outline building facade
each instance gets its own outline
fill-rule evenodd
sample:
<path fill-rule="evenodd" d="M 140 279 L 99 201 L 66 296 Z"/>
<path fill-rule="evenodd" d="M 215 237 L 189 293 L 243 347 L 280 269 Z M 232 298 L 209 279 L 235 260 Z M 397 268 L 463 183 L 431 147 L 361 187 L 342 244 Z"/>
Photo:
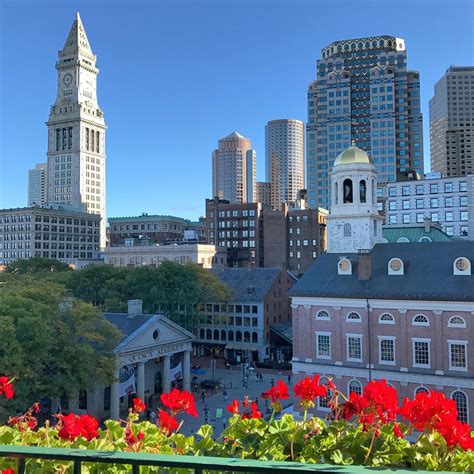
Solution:
<path fill-rule="evenodd" d="M 28 206 L 39 206 L 41 207 L 45 205 L 47 201 L 47 163 L 40 163 L 35 165 L 35 168 L 28 170 Z"/>
<path fill-rule="evenodd" d="M 105 138 L 106 127 L 103 113 L 98 104 L 97 97 L 97 77 L 99 70 L 96 66 L 96 57 L 92 51 L 79 14 L 77 14 L 63 48 L 59 51 L 56 66 L 58 77 L 58 84 L 56 101 L 51 107 L 47 124 L 48 130 L 48 196 L 47 201 L 69 205 L 89 213 L 101 215 L 101 247 L 105 249 L 106 227 L 105 176 L 106 171 Z"/>
<path fill-rule="evenodd" d="M 251 203 L 231 204 L 228 200 L 214 199 L 206 199 L 206 222 L 208 234 L 208 243 L 219 248 L 227 248 L 227 263 L 229 267 L 258 267 L 263 266 L 262 204 L 257 202 Z"/>
<path fill-rule="evenodd" d="M 168 261 L 181 264 L 194 263 L 200 265 L 204 268 L 227 267 L 227 254 L 226 249 L 221 248 L 217 248 L 213 245 L 193 243 L 183 243 L 181 244 L 159 245 L 152 245 L 114 246 L 108 247 L 102 254 L 104 259 L 104 263 L 119 267 L 131 267 L 152 266 L 157 267 L 163 262 Z"/>
<path fill-rule="evenodd" d="M 0 210 L 0 265 L 6 265 L 17 259 L 36 257 L 54 258 L 79 268 L 89 263 L 100 261 L 100 215 L 83 213 L 60 205 L 46 205 L 46 207 L 31 207 Z"/>
<path fill-rule="evenodd" d="M 261 203 L 264 206 L 273 207 L 272 196 L 272 186 L 270 182 L 256 182 L 256 201 Z"/>
<path fill-rule="evenodd" d="M 295 285 L 291 291 L 293 314 L 293 371 L 297 379 L 315 373 L 321 375 L 323 384 L 330 376 L 343 393 L 362 392 L 364 385 L 375 379 L 385 379 L 397 389 L 401 400 L 432 389 L 437 390 L 456 401 L 460 420 L 468 422 L 474 418 L 474 353 L 472 349 L 474 321 L 474 245 L 465 241 L 398 243 L 378 243 L 377 235 L 367 226 L 353 226 L 354 233 L 335 248 L 329 244 L 327 253 L 323 254 Z M 346 167 L 348 179 L 358 182 L 359 176 L 353 162 L 347 165 L 341 164 L 334 166 L 339 169 L 332 176 L 332 187 Z M 329 411 L 327 398 L 320 398 L 315 409 L 322 414 Z M 330 215 L 328 221 L 328 240 L 339 238 L 338 229 L 330 224 Z M 352 204 L 340 200 L 330 209 L 338 215 L 344 214 L 341 208 Z M 366 162 L 366 158 L 357 153 L 354 161 L 362 164 Z M 355 233 L 366 233 L 363 238 Z M 361 213 L 360 218 L 366 214 L 362 208 Z M 356 242 L 363 242 L 362 248 Z"/>
<path fill-rule="evenodd" d="M 201 306 L 199 317 L 199 324 L 195 331 L 197 352 L 200 355 L 211 355 L 217 357 L 224 357 L 238 362 L 242 362 L 247 359 L 251 361 L 263 361 L 270 356 L 270 326 L 276 324 L 282 324 L 291 320 L 291 310 L 289 305 L 288 290 L 294 283 L 294 278 L 285 271 L 277 268 L 255 268 L 251 269 L 235 268 L 228 268 L 219 270 L 213 270 L 218 278 L 230 288 L 233 294 L 233 299 L 225 304 L 209 302 Z"/>
<path fill-rule="evenodd" d="M 428 179 L 387 184 L 380 191 L 382 198 L 385 221 L 384 223 L 386 227 L 404 225 L 421 224 L 428 218 L 434 223 L 440 224 L 445 232 L 449 235 L 474 240 L 474 174 L 461 177 L 440 178 L 440 174 L 431 173 Z"/>
<path fill-rule="evenodd" d="M 256 152 L 251 147 L 251 141 L 236 132 L 234 132 L 219 140 L 217 149 L 212 152 L 212 164 L 213 196 L 228 200 L 230 203 L 237 204 L 249 202 L 254 202 L 256 197 Z"/>
<path fill-rule="evenodd" d="M 299 190 L 305 188 L 304 151 L 304 122 L 293 119 L 270 120 L 265 127 L 265 151 L 266 181 L 277 187 L 278 191 L 278 196 L 276 196 L 276 207 L 278 208 L 281 203 L 295 200 Z M 278 165 L 276 170 L 273 168 Z"/>
<path fill-rule="evenodd" d="M 329 208 L 330 199 L 329 173 L 336 157 L 342 150 L 350 146 L 352 140 L 370 155 L 378 172 L 380 182 L 403 181 L 411 170 L 423 174 L 423 154 L 422 117 L 420 105 L 420 83 L 419 72 L 407 70 L 405 41 L 388 35 L 335 42 L 322 49 L 322 58 L 317 61 L 317 79 L 308 86 L 307 155 L 307 184 L 310 206 Z"/>
<path fill-rule="evenodd" d="M 430 117 L 430 132 L 431 170 L 441 172 L 445 177 L 462 176 L 474 173 L 474 66 L 450 66 L 441 79 L 435 85 L 434 94 L 429 103 Z"/>

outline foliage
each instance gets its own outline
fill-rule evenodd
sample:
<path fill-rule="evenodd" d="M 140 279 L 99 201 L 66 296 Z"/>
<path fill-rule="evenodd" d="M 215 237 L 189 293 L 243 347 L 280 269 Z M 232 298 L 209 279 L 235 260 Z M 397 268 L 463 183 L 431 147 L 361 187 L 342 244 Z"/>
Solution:
<path fill-rule="evenodd" d="M 52 258 L 33 257 L 28 259 L 18 259 L 12 262 L 6 267 L 5 272 L 13 274 L 28 274 L 52 272 L 64 272 L 72 270 L 69 265 Z"/>
<path fill-rule="evenodd" d="M 258 409 L 257 403 L 245 397 L 242 401 L 234 400 L 227 408 L 232 414 L 228 427 L 216 438 L 210 425 L 203 425 L 194 436 L 187 437 L 179 432 L 183 422 L 177 419 L 184 413 L 196 415 L 193 396 L 190 392 L 174 390 L 161 396 L 164 406 L 170 411 L 160 410 L 157 425 L 139 419 L 146 406 L 136 398 L 127 419 L 122 421 L 106 421 L 104 429 L 99 428 L 96 420 L 88 415 L 58 415 L 58 424 L 53 427 L 47 425 L 37 429 L 34 416 L 37 409 L 34 405 L 24 416 L 11 418 L 8 426 L 0 426 L 0 444 L 74 448 L 108 451 L 129 451 L 166 454 L 186 454 L 192 456 L 210 456 L 341 465 L 362 465 L 379 468 L 412 468 L 435 471 L 452 471 L 465 472 L 474 470 L 474 435 L 468 425 L 461 424 L 470 431 L 459 430 L 448 435 L 443 424 L 451 422 L 459 428 L 459 422 L 452 418 L 455 409 L 440 393 L 419 394 L 412 400 L 405 399 L 401 408 L 394 399 L 391 387 L 383 380 L 370 382 L 365 388 L 363 394 L 346 398 L 331 381 L 325 386 L 320 385 L 317 377 L 307 378 L 297 387 L 301 405 L 305 411 L 303 421 L 296 421 L 289 413 L 276 420 L 275 414 L 282 408 L 278 401 L 288 398 L 288 389 L 282 381 L 264 393 L 264 397 L 272 401 L 273 413 L 269 421 L 264 419 Z M 27 472 L 72 472 L 72 464 L 62 461 L 50 461 L 28 460 Z M 328 396 L 331 413 L 326 421 L 316 417 L 307 418 L 306 408 L 323 396 Z M 128 466 L 85 463 L 86 473 L 129 473 Z M 14 460 L 3 458 L 0 462 L 0 469 L 14 468 Z M 406 423 L 394 419 L 394 412 L 404 419 Z M 413 437 L 413 443 L 404 438 L 409 435 Z M 416 426 L 423 431 L 414 433 Z"/>
<path fill-rule="evenodd" d="M 21 280 L 12 280 L 2 285 L 0 292 L 0 368 L 8 367 L 10 372 L 18 375 L 15 380 L 16 397 L 5 404 L 10 411 L 21 409 L 36 400 L 49 397 L 74 396 L 82 388 L 88 389 L 95 380 L 107 384 L 112 381 L 114 364 L 113 349 L 121 337 L 120 333 L 90 304 L 78 300 L 66 299 L 64 287 L 46 280 L 25 278 Z"/>

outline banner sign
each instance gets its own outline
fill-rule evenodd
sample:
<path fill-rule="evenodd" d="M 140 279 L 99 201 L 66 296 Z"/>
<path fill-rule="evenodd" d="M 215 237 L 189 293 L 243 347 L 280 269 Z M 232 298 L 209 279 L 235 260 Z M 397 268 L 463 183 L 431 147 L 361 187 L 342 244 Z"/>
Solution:
<path fill-rule="evenodd" d="M 122 397 L 134 394 L 136 393 L 135 375 L 133 367 L 124 367 L 120 370 L 119 379 L 120 380 L 119 387 L 119 396 Z"/>

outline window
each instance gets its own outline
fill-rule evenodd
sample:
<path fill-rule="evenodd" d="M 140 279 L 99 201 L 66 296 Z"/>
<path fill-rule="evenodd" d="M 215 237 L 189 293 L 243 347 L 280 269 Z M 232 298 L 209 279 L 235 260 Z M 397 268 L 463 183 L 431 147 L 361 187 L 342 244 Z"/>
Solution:
<path fill-rule="evenodd" d="M 363 391 L 361 382 L 355 379 L 352 379 L 348 384 L 348 395 L 353 392 L 354 392 L 359 395 L 362 395 L 362 391 Z"/>
<path fill-rule="evenodd" d="M 413 367 L 419 367 L 430 368 L 430 339 L 413 339 Z"/>
<path fill-rule="evenodd" d="M 451 327 L 466 328 L 466 324 L 465 319 L 459 316 L 453 316 L 449 319 L 448 323 L 448 327 Z"/>
<path fill-rule="evenodd" d="M 330 316 L 328 312 L 324 310 L 322 310 L 317 313 L 316 319 L 324 319 L 329 320 L 330 318 Z"/>
<path fill-rule="evenodd" d="M 467 396 L 463 391 L 457 390 L 451 393 L 451 400 L 455 401 L 458 413 L 458 420 L 464 423 L 468 423 L 468 409 Z"/>
<path fill-rule="evenodd" d="M 317 400 L 318 400 L 318 409 L 324 410 L 325 411 L 329 411 L 329 402 L 331 398 L 332 394 L 332 393 L 328 388 L 327 391 L 327 396 L 325 397 L 320 396 Z M 320 378 L 320 382 L 318 383 L 326 385 L 329 381 L 328 377 L 322 377 Z"/>
<path fill-rule="evenodd" d="M 404 273 L 404 267 L 403 262 L 401 259 L 397 258 L 393 258 L 389 261 L 388 266 L 388 274 L 391 275 L 403 275 Z"/>
<path fill-rule="evenodd" d="M 424 386 L 420 386 L 416 388 L 414 392 L 415 396 L 420 393 L 420 394 L 422 393 L 429 394 L 429 390 L 425 387 Z"/>
<path fill-rule="evenodd" d="M 430 207 L 433 208 L 438 208 L 438 198 L 431 198 L 430 201 Z"/>
<path fill-rule="evenodd" d="M 395 365 L 395 337 L 379 336 L 379 364 L 390 365 Z"/>
<path fill-rule="evenodd" d="M 348 179 L 345 179 L 343 183 L 343 203 L 353 203 L 353 185 L 352 180 Z"/>
<path fill-rule="evenodd" d="M 460 220 L 463 221 L 468 221 L 468 211 L 460 211 Z"/>
<path fill-rule="evenodd" d="M 430 194 L 437 194 L 438 192 L 438 184 L 430 184 Z"/>
<path fill-rule="evenodd" d="M 350 335 L 346 335 L 347 347 L 347 361 L 353 361 L 362 362 L 362 354 L 361 350 L 362 344 L 362 335 Z"/>
<path fill-rule="evenodd" d="M 467 258 L 463 257 L 459 257 L 454 261 L 454 265 L 453 274 L 456 275 L 470 275 L 471 273 L 471 267 L 470 262 Z"/>
<path fill-rule="evenodd" d="M 450 358 L 449 363 L 449 370 L 467 371 L 467 341 L 456 341 L 452 340 L 448 341 Z"/>
<path fill-rule="evenodd" d="M 322 359 L 331 359 L 331 333 L 321 332 L 316 332 L 316 357 Z"/>
<path fill-rule="evenodd" d="M 391 314 L 387 313 L 384 313 L 380 315 L 379 320 L 379 324 L 395 324 L 395 320 L 393 316 Z"/>
<path fill-rule="evenodd" d="M 346 321 L 353 322 L 360 322 L 361 320 L 361 319 L 360 315 L 356 312 L 349 312 L 346 317 Z"/>
<path fill-rule="evenodd" d="M 412 321 L 412 325 L 417 326 L 429 326 L 429 322 L 428 318 L 425 315 L 421 314 L 417 314 L 419 315 L 415 315 Z"/>
<path fill-rule="evenodd" d="M 352 266 L 350 261 L 346 258 L 341 258 L 338 263 L 338 274 L 344 274 L 348 275 L 352 274 Z"/>
<path fill-rule="evenodd" d="M 349 223 L 345 223 L 343 229 L 343 236 L 346 237 L 351 237 L 352 234 L 351 229 L 351 225 Z"/>
<path fill-rule="evenodd" d="M 390 211 L 394 211 L 397 210 L 397 202 L 395 201 L 389 201 L 389 209 Z"/>

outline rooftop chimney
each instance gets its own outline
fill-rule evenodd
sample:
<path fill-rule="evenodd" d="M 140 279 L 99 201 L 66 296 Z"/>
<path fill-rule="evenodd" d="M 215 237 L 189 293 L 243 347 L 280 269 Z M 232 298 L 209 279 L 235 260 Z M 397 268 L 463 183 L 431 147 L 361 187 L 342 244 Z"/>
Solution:
<path fill-rule="evenodd" d="M 127 317 L 131 319 L 132 318 L 138 315 L 144 314 L 143 313 L 143 300 L 139 299 L 134 299 L 132 300 L 128 300 L 128 315 Z"/>
<path fill-rule="evenodd" d="M 430 232 L 430 230 L 432 222 L 430 218 L 429 217 L 425 217 L 424 220 L 424 230 L 426 233 Z"/>
<path fill-rule="evenodd" d="M 357 270 L 358 270 L 358 280 L 362 280 L 365 281 L 370 280 L 371 276 L 371 257 L 370 250 L 364 250 L 359 250 Z"/>

